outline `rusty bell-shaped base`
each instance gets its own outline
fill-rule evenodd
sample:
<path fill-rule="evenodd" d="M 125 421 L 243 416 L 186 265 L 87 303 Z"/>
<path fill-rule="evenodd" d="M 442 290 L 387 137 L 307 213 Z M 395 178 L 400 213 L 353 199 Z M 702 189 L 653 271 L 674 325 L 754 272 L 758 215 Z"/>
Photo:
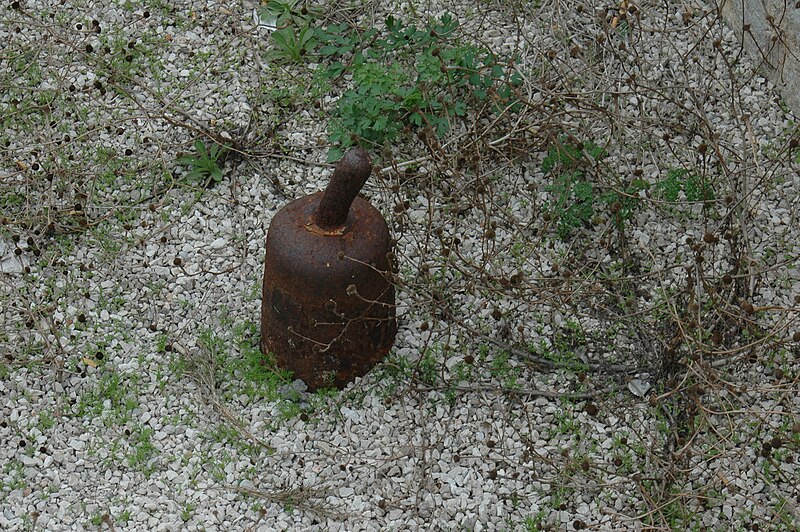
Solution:
<path fill-rule="evenodd" d="M 295 377 L 303 380 L 311 390 L 331 386 L 341 388 L 358 376 L 362 376 L 388 353 L 393 343 L 396 332 L 394 287 L 391 283 L 390 239 L 387 225 L 378 210 L 357 194 L 371 173 L 371 165 L 365 150 L 355 149 L 348 152 L 339 163 L 325 192 L 303 197 L 288 204 L 274 216 L 267 233 L 261 319 L 261 348 L 264 353 L 273 353 L 279 366 L 292 371 Z"/>

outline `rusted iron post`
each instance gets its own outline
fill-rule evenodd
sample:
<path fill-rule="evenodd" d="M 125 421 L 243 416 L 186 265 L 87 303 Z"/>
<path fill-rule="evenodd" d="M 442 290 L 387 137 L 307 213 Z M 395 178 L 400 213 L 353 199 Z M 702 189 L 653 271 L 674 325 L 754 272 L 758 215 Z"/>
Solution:
<path fill-rule="evenodd" d="M 371 173 L 371 164 L 365 151 L 358 148 L 348 152 L 337 166 L 325 192 L 313 194 L 290 202 L 274 216 L 267 232 L 261 317 L 261 350 L 274 354 L 279 366 L 290 370 L 312 390 L 329 386 L 341 388 L 358 376 L 362 376 L 388 353 L 393 343 L 396 332 L 394 287 L 391 282 L 390 240 L 387 226 L 379 211 L 357 194 Z"/>

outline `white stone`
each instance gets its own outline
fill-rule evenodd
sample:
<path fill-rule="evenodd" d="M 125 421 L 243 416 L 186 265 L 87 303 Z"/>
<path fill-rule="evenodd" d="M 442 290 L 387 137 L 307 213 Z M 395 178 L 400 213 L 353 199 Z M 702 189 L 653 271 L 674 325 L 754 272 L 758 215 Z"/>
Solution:
<path fill-rule="evenodd" d="M 35 466 L 40 465 L 40 460 L 35 457 L 31 457 L 23 454 L 18 458 L 21 463 L 26 466 L 31 467 Z"/>

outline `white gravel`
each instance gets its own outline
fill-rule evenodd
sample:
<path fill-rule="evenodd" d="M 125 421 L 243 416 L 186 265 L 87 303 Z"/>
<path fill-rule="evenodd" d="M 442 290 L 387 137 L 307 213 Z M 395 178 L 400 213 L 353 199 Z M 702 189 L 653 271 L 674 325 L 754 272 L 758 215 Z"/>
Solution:
<path fill-rule="evenodd" d="M 459 12 L 472 34 L 498 50 L 521 50 L 520 69 L 536 66 L 543 82 L 559 80 L 554 88 L 530 95 L 532 100 L 559 97 L 562 123 L 594 139 L 611 138 L 606 167 L 661 182 L 672 168 L 706 164 L 696 150 L 670 151 L 672 145 L 695 147 L 714 135 L 731 166 L 707 168 L 711 177 L 750 171 L 740 196 L 750 210 L 748 266 L 760 270 L 752 306 L 781 309 L 762 318 L 781 342 L 727 373 L 688 374 L 714 393 L 656 382 L 662 345 L 648 344 L 602 312 L 608 291 L 580 309 L 551 301 L 502 296 L 480 284 L 471 293 L 452 270 L 441 269 L 441 284 L 464 325 L 486 335 L 471 342 L 413 292 L 423 263 L 436 275 L 445 241 L 496 279 L 520 273 L 527 288 L 564 280 L 556 273 L 573 246 L 538 232 L 543 203 L 553 199 L 538 165 L 546 152 L 534 153 L 523 167 L 499 167 L 491 216 L 473 207 L 459 218 L 444 216 L 453 205 L 446 196 L 410 190 L 405 214 L 391 211 L 396 197 L 375 177 L 365 190 L 393 225 L 405 289 L 398 292 L 399 331 L 391 359 L 337 395 L 311 396 L 299 381 L 270 388 L 250 379 L 248 358 L 257 345 L 264 236 L 271 217 L 289 199 L 323 188 L 330 173 L 325 166 L 325 112 L 308 103 L 282 115 L 267 94 L 296 72 L 269 66 L 267 35 L 253 23 L 254 2 L 56 2 L 25 0 L 0 6 L 1 70 L 18 68 L 0 81 L 2 191 L 17 187 L 23 200 L 55 207 L 48 235 L 33 233 L 48 221 L 26 219 L 10 195 L 2 198 L 10 219 L 0 235 L 0 351 L 6 362 L 0 377 L 0 530 L 539 530 L 632 530 L 673 526 L 774 530 L 800 527 L 797 454 L 800 444 L 797 344 L 784 343 L 798 327 L 796 294 L 800 293 L 797 157 L 773 157 L 798 130 L 793 117 L 776 103 L 776 95 L 705 3 L 639 3 L 635 53 L 614 59 L 607 48 L 587 49 L 611 4 L 543 3 L 513 25 L 512 8 L 438 2 L 425 10 Z M 637 285 L 638 309 L 657 310 L 663 294 L 684 287 L 695 263 L 691 245 L 710 230 L 699 208 L 676 214 L 657 202 L 633 214 L 630 251 L 659 276 Z M 172 123 L 203 124 L 223 137 L 242 135 L 272 153 L 227 165 L 224 179 L 208 191 L 182 185 L 177 151 L 190 152 L 196 133 Z M 549 371 L 496 347 L 524 337 L 540 353 L 566 349 L 587 363 L 619 363 L 648 369 L 635 375 Z M 580 75 L 580 58 L 569 57 L 572 45 L 619 69 L 640 65 L 638 81 L 666 94 L 687 86 L 684 108 L 641 97 L 641 90 Z M 606 219 L 581 234 L 587 244 L 583 261 L 610 276 L 622 267 L 605 244 L 612 226 Z M 568 86 L 603 105 L 616 106 L 617 132 L 563 100 Z M 451 388 L 412 382 L 397 367 L 424 362 L 429 356 Z M 24 119 L 16 114 L 26 91 L 70 94 Z M 128 80 L 111 83 L 101 66 L 130 52 L 140 67 Z M 382 18 L 385 12 L 410 13 L 411 2 L 341 11 L 344 15 Z M 708 272 L 721 276 L 730 266 L 723 243 L 707 250 Z M 741 87 L 732 102 L 722 54 L 739 57 L 734 72 Z M 691 412 L 669 410 L 670 401 L 688 396 Z M 492 244 L 483 239 L 492 216 L 499 221 Z M 541 66 L 548 49 L 558 50 L 550 71 Z M 440 170 L 425 161 L 414 171 L 423 176 Z M 62 187 L 42 185 L 46 169 Z M 177 104 L 187 116 L 164 110 L 163 103 Z M 597 392 L 590 400 L 554 397 Z M 705 55 L 716 37 L 723 53 Z M 716 130 L 702 131 L 701 111 Z M 49 159 L 58 141 L 63 158 Z M 41 76 L 23 64 L 39 65 Z"/>

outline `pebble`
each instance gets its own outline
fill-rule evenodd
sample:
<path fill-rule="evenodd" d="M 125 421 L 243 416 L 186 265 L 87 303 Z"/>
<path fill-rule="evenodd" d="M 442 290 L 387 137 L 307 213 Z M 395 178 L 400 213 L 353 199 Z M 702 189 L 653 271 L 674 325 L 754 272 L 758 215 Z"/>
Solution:
<path fill-rule="evenodd" d="M 30 457 L 26 455 L 20 455 L 19 459 L 22 464 L 26 466 L 32 467 L 35 466 L 40 465 L 40 461 L 36 458 L 34 457 Z"/>

